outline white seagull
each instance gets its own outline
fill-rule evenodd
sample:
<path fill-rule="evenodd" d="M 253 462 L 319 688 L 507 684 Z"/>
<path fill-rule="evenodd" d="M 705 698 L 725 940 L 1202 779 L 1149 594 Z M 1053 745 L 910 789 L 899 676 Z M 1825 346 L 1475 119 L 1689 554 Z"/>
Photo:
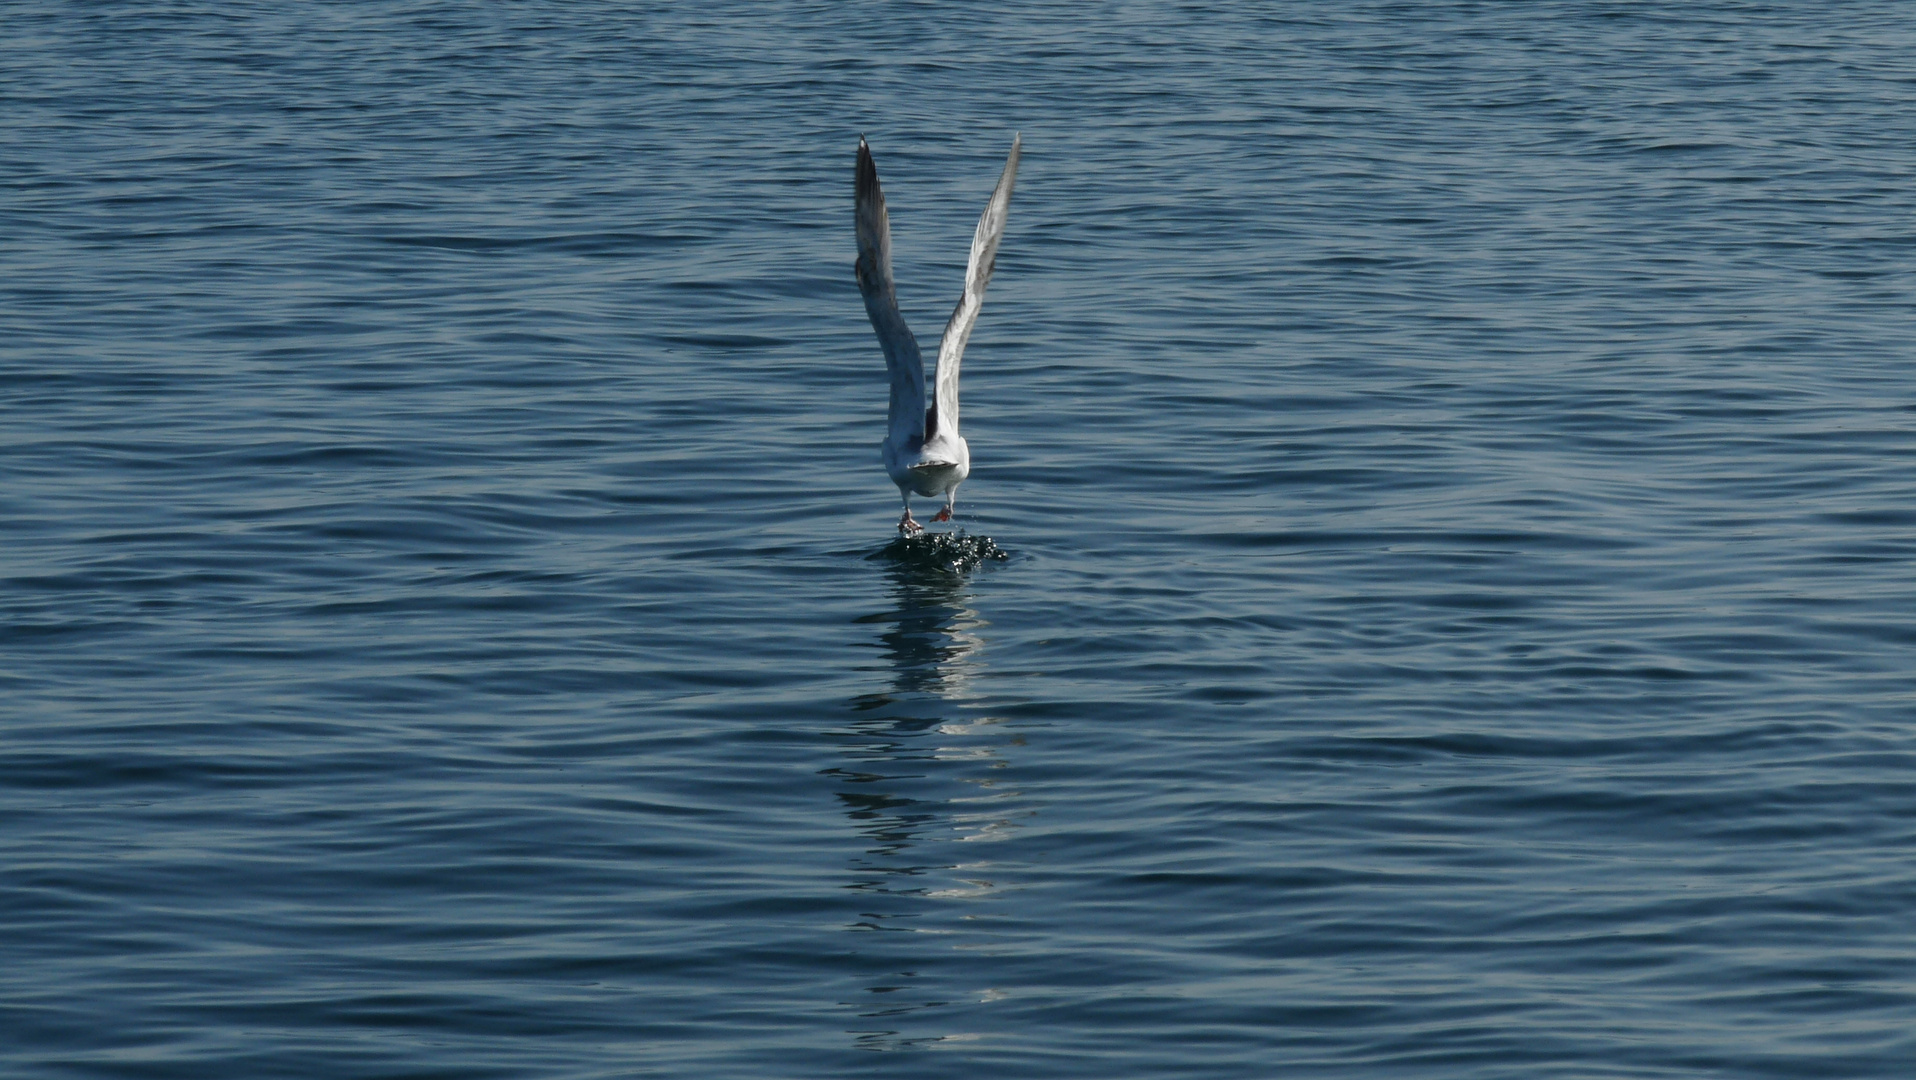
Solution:
<path fill-rule="evenodd" d="M 1007 163 L 976 228 L 962 294 L 941 338 L 935 373 L 935 397 L 927 409 L 921 350 L 898 310 L 892 273 L 888 216 L 871 152 L 861 136 L 856 169 L 857 279 L 869 316 L 886 358 L 890 384 L 889 427 L 881 450 L 887 473 L 900 489 L 905 509 L 898 528 L 906 536 L 923 531 L 910 512 L 911 495 L 945 496 L 945 505 L 932 521 L 951 521 L 957 486 L 969 476 L 969 446 L 959 433 L 958 381 L 961 357 L 980 311 L 1002 236 L 1020 154 L 1021 137 L 1015 136 Z"/>

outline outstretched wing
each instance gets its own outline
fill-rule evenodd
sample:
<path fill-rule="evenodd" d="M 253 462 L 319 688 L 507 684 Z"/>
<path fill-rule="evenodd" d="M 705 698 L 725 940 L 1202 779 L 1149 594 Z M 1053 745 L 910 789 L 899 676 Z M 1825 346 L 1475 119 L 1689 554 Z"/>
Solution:
<path fill-rule="evenodd" d="M 897 305 L 891 265 L 888 217 L 875 166 L 867 144 L 861 136 L 856 163 L 856 228 L 859 252 L 855 266 L 859 286 L 871 322 L 885 354 L 890 383 L 889 442 L 903 446 L 921 445 L 925 435 L 925 387 L 922 354 Z"/>
<path fill-rule="evenodd" d="M 1014 141 L 1001 177 L 978 223 L 974 236 L 962 295 L 944 331 L 937 360 L 935 387 L 935 430 L 926 430 L 927 439 L 941 431 L 955 436 L 959 429 L 959 402 L 958 387 L 961 358 L 980 311 L 986 289 L 994 268 L 1020 158 L 1021 137 L 1014 134 Z"/>

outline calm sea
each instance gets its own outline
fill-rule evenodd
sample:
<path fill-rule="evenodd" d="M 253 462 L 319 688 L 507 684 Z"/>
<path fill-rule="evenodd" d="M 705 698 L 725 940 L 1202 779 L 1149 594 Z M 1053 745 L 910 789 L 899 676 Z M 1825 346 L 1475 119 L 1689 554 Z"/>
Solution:
<path fill-rule="evenodd" d="M 10 1078 L 1442 1078 L 1909 1077 L 1916 1051 L 1916 28 L 1909 4 L 1620 3 L 368 3 L 0 5 L 0 1071 Z M 965 361 L 964 419 L 974 461 L 956 523 L 1009 555 L 960 573 L 888 549 L 899 500 L 878 462 L 887 386 L 853 278 L 852 156 L 868 136 L 889 195 L 904 313 L 929 343 L 956 298 L 971 231 L 1016 131 L 1026 152 L 996 278 Z"/>

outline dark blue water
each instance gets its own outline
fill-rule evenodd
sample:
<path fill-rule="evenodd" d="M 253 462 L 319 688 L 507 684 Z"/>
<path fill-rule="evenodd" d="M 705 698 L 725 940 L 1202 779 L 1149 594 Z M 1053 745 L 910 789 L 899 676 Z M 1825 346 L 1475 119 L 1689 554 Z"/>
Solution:
<path fill-rule="evenodd" d="M 0 1072 L 48 1077 L 1905 1077 L 1916 1054 L 1916 31 L 1908 5 L 1622 4 L 365 4 L 336 5 L 6 4 L 0 47 Z M 1027 151 L 995 280 L 965 362 L 964 417 L 974 462 L 957 523 L 1010 555 L 960 573 L 887 551 L 898 496 L 878 464 L 886 383 L 852 275 L 852 152 L 869 136 L 888 192 L 905 315 L 932 342 L 957 293 L 969 234 L 1016 130 Z"/>

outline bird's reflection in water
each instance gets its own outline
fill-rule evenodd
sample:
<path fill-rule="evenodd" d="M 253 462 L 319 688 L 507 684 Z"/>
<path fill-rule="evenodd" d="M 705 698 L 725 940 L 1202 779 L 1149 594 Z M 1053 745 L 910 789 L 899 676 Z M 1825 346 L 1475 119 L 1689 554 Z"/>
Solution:
<path fill-rule="evenodd" d="M 825 771 L 837 784 L 836 796 L 865 843 L 851 861 L 851 889 L 860 893 L 859 916 L 850 929 L 874 935 L 858 952 L 872 966 L 856 1007 L 862 1021 L 854 1034 L 860 1047 L 884 1050 L 976 1039 L 976 1033 L 949 1030 L 964 1022 L 951 1009 L 1002 998 L 988 971 L 992 901 L 1008 887 L 978 845 L 1012 835 L 1026 812 L 1003 780 L 1007 749 L 1023 743 L 977 699 L 973 684 L 984 668 L 986 623 L 973 608 L 968 566 L 924 558 L 926 550 L 897 544 L 886 550 L 892 609 L 859 620 L 880 628 L 874 643 L 885 661 L 887 688 L 852 700 L 841 748 L 846 764 Z"/>

